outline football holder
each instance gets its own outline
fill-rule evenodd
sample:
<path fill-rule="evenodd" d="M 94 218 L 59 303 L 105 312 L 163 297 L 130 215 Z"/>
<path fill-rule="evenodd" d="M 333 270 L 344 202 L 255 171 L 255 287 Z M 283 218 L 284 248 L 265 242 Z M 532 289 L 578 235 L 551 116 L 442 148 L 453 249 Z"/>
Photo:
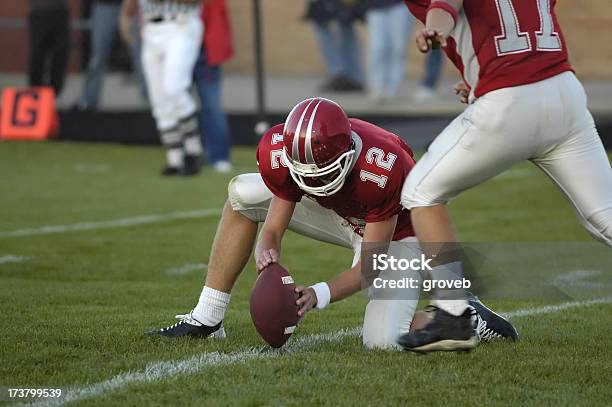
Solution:
<path fill-rule="evenodd" d="M 37 141 L 44 140 L 57 135 L 59 128 L 59 119 L 55 104 L 55 94 L 53 89 L 48 87 L 35 87 L 29 88 L 7 87 L 2 93 L 2 110 L 0 114 L 0 140 L 28 140 Z"/>

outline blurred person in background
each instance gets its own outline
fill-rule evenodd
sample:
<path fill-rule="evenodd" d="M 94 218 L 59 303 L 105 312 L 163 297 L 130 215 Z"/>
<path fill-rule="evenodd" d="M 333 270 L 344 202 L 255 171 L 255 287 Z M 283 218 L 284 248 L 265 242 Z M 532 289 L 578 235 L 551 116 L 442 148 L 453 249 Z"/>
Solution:
<path fill-rule="evenodd" d="M 30 0 L 29 29 L 29 86 L 51 86 L 58 96 L 61 92 L 64 86 L 69 48 L 69 14 L 67 0 Z"/>
<path fill-rule="evenodd" d="M 355 19 L 361 18 L 357 0 L 308 0 L 305 18 L 312 21 L 315 32 L 326 67 L 327 80 L 320 87 L 320 91 L 363 91 L 363 75 L 360 46 L 354 26 Z"/>
<path fill-rule="evenodd" d="M 190 92 L 194 67 L 202 46 L 203 26 L 201 18 L 201 0 L 123 0 L 120 18 L 120 27 L 121 35 L 128 44 L 132 44 L 132 18 L 137 12 L 140 4 L 142 20 L 142 60 L 152 111 L 162 143 L 166 150 L 166 163 L 161 172 L 163 176 L 195 175 L 199 173 L 202 150 L 202 145 L 198 129 L 197 106 Z"/>
<path fill-rule="evenodd" d="M 206 147 L 208 155 L 208 160 L 213 169 L 218 172 L 228 172 L 232 170 L 232 166 L 230 162 L 230 131 L 226 115 L 223 109 L 221 99 L 221 64 L 231 58 L 233 54 L 231 27 L 225 0 L 212 0 L 203 6 L 201 16 L 205 27 L 204 40 L 193 74 L 195 85 L 201 104 L 200 130 L 202 142 Z"/>
<path fill-rule="evenodd" d="M 435 98 L 442 71 L 443 63 L 443 51 L 440 49 L 435 49 L 426 55 L 425 70 L 419 89 L 413 94 L 413 101 L 417 103 L 421 103 L 430 101 Z"/>
<path fill-rule="evenodd" d="M 396 96 L 398 92 L 404 77 L 406 58 L 407 43 L 410 37 L 413 23 L 413 18 L 402 0 L 362 0 L 366 10 L 365 14 L 369 38 L 369 89 L 371 97 L 375 100 L 380 100 Z"/>
<path fill-rule="evenodd" d="M 93 4 L 89 21 L 91 32 L 90 38 L 91 56 L 88 65 L 87 73 L 82 94 L 72 109 L 81 111 L 90 110 L 96 110 L 101 93 L 104 77 L 110 60 L 114 42 L 118 29 L 119 16 L 121 7 L 122 0 L 95 0 Z M 132 65 L 138 78 L 142 77 L 139 53 L 132 52 Z M 139 36 L 136 31 L 132 28 L 132 37 L 134 40 L 131 47 L 139 47 Z"/>

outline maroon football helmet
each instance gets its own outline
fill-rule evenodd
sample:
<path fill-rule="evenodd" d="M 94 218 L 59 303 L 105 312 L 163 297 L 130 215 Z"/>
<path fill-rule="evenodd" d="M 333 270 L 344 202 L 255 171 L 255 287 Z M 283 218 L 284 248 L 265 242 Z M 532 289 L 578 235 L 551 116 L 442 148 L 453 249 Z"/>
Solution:
<path fill-rule="evenodd" d="M 341 189 L 354 161 L 355 150 L 351 135 L 351 128 L 349 120 L 346 114 L 338 104 L 328 99 L 317 97 L 302 101 L 291 110 L 284 124 L 283 135 L 284 148 L 283 153 L 285 162 L 293 179 L 304 192 L 317 196 L 329 196 Z"/>

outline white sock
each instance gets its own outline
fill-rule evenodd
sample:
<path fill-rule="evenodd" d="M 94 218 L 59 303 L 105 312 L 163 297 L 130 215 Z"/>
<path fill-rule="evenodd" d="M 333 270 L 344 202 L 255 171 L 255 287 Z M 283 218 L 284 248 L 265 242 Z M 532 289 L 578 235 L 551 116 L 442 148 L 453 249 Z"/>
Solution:
<path fill-rule="evenodd" d="M 463 314 L 467 308 L 468 304 L 467 300 L 442 300 L 439 299 L 432 301 L 433 305 L 434 305 L 450 314 L 455 316 L 459 316 Z"/>
<path fill-rule="evenodd" d="M 456 289 L 436 289 L 435 296 L 435 300 L 431 302 L 439 308 L 453 315 L 458 316 L 463 314 L 468 307 L 468 303 L 465 297 L 465 289 L 461 288 Z M 434 267 L 431 271 L 431 280 L 456 280 L 463 281 L 462 263 L 458 261 Z"/>
<path fill-rule="evenodd" d="M 185 138 L 184 143 L 184 148 L 187 155 L 194 156 L 198 156 L 202 154 L 203 150 L 202 144 L 199 135 L 193 135 Z"/>
<path fill-rule="evenodd" d="M 167 149 L 166 154 L 167 166 L 172 167 L 179 168 L 183 166 L 183 160 L 184 156 L 182 148 L 178 147 L 180 148 L 171 148 Z"/>
<path fill-rule="evenodd" d="M 230 301 L 231 295 L 208 287 L 204 285 L 198 303 L 194 309 L 192 315 L 198 321 L 208 326 L 214 326 L 224 319 L 225 313 Z"/>

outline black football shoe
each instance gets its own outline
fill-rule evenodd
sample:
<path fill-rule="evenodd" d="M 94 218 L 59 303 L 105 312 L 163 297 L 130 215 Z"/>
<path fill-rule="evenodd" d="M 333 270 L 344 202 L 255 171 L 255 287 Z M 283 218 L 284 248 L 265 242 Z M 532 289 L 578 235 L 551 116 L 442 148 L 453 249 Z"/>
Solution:
<path fill-rule="evenodd" d="M 166 176 L 169 177 L 174 176 L 178 176 L 182 175 L 183 171 L 183 169 L 179 167 L 170 166 L 166 165 L 166 166 L 162 168 L 161 173 L 162 176 Z"/>
<path fill-rule="evenodd" d="M 473 309 L 469 306 L 461 316 L 455 316 L 439 308 L 435 310 L 435 314 L 432 321 L 421 329 L 402 335 L 398 340 L 398 344 L 406 350 L 420 353 L 424 353 L 436 351 L 468 351 L 479 345 L 479 338 L 476 332 L 472 317 Z"/>
<path fill-rule="evenodd" d="M 467 294 L 468 303 L 476 312 L 474 316 L 475 320 L 474 321 L 479 338 L 483 342 L 489 342 L 496 339 L 508 339 L 514 341 L 518 340 L 518 333 L 515 327 L 507 320 L 484 305 L 477 297 L 470 293 Z"/>
<path fill-rule="evenodd" d="M 222 321 L 214 326 L 207 326 L 194 319 L 191 312 L 189 314 L 181 315 L 177 315 L 176 317 L 180 321 L 172 325 L 164 328 L 154 329 L 148 332 L 149 335 L 154 336 L 160 336 L 172 339 L 188 336 L 191 337 L 208 338 L 206 337 L 223 338 L 226 336 Z"/>
<path fill-rule="evenodd" d="M 199 155 L 185 155 L 184 160 L 184 166 L 183 170 L 182 175 L 187 176 L 192 176 L 196 175 L 200 172 L 201 166 L 201 159 Z"/>

